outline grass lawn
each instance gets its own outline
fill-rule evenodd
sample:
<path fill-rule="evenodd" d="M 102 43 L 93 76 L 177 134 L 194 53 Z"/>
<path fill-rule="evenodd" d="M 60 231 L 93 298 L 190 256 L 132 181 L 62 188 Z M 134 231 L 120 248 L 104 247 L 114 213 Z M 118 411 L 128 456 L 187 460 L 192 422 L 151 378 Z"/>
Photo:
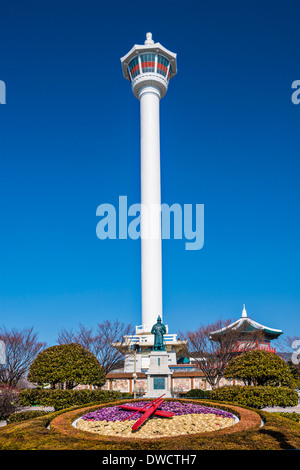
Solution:
<path fill-rule="evenodd" d="M 101 404 L 91 406 L 83 408 L 74 408 L 53 413 L 18 423 L 12 423 L 0 429 L 0 450 L 125 450 L 167 450 L 171 451 L 202 450 L 267 450 L 300 449 L 300 423 L 279 415 L 224 403 L 218 404 L 201 400 L 201 404 L 225 409 L 239 414 L 240 422 L 232 427 L 231 431 L 222 430 L 208 433 L 189 435 L 179 437 L 163 439 L 125 439 L 105 437 L 77 430 L 71 424 L 76 418 L 87 412 L 101 407 Z M 264 426 L 259 428 L 261 419 L 264 421 Z M 110 402 L 111 406 L 120 402 Z M 50 421 L 50 429 L 46 428 Z"/>

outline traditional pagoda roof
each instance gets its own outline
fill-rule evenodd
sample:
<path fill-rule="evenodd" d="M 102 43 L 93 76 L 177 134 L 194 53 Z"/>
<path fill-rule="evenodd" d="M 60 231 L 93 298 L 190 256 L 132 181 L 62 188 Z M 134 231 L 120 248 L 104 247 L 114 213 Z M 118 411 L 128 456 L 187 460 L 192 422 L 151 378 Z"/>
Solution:
<path fill-rule="evenodd" d="M 239 331 L 241 335 L 249 333 L 255 331 L 262 331 L 264 334 L 266 340 L 272 340 L 278 338 L 283 332 L 282 330 L 271 328 L 260 324 L 249 318 L 244 305 L 241 317 L 238 320 L 223 328 L 215 331 L 211 333 L 211 340 L 218 340 L 219 337 L 227 332 L 231 329 Z"/>

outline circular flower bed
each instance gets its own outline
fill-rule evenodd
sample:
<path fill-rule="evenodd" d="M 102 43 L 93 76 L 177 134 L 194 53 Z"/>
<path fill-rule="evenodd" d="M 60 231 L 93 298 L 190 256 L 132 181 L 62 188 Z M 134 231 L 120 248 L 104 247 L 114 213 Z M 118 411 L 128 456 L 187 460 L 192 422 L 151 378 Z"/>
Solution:
<path fill-rule="evenodd" d="M 142 413 L 138 412 L 132 416 L 133 412 L 129 410 L 123 410 L 118 406 L 104 407 L 100 409 L 86 414 L 76 421 L 76 425 L 77 429 L 108 436 L 133 437 L 147 438 L 168 437 L 186 434 L 200 433 L 214 431 L 234 425 L 236 421 L 236 417 L 230 413 L 216 408 L 190 403 L 186 403 L 174 401 L 164 401 L 158 410 L 169 411 L 174 413 L 174 417 L 166 418 L 153 415 L 136 431 L 132 431 L 132 426 L 134 422 L 138 420 Z M 139 405 L 141 408 L 150 402 L 140 401 Z"/>

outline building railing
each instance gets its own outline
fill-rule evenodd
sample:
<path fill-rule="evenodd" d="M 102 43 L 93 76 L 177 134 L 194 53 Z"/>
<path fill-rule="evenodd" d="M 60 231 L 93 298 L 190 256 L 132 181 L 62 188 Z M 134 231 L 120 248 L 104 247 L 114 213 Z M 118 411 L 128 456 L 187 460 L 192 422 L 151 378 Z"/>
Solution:
<path fill-rule="evenodd" d="M 128 336 L 126 337 L 127 341 L 133 344 L 137 343 L 142 344 L 146 344 L 144 343 L 150 344 L 154 344 L 154 335 L 149 334 L 151 335 L 138 335 Z M 164 342 L 168 344 L 172 343 L 176 343 L 178 342 L 177 338 L 177 334 L 167 334 L 165 335 L 164 336 Z"/>
<path fill-rule="evenodd" d="M 270 344 L 266 343 L 261 343 L 257 345 L 257 349 L 262 350 L 264 350 L 268 352 L 276 353 L 276 348 L 270 346 Z"/>
<path fill-rule="evenodd" d="M 268 343 L 256 342 L 253 349 L 260 350 L 262 350 L 273 353 L 276 353 L 276 348 L 272 347 L 271 347 L 270 343 Z M 235 351 L 243 351 L 244 348 L 247 352 L 249 349 L 249 343 L 246 343 L 246 345 L 243 349 L 243 342 L 239 343 L 238 342 L 236 349 L 235 347 Z"/>

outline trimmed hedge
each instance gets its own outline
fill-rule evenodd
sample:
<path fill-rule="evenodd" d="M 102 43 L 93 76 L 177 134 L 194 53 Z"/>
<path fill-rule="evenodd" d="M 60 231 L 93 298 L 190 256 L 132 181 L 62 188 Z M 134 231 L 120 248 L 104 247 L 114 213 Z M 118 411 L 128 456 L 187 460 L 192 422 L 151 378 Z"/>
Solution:
<path fill-rule="evenodd" d="M 19 406 L 52 406 L 55 410 L 59 410 L 70 407 L 75 406 L 83 405 L 91 403 L 119 400 L 122 398 L 122 394 L 116 391 L 94 390 L 78 390 L 34 389 L 28 389 L 20 391 L 19 395 Z"/>
<path fill-rule="evenodd" d="M 200 398 L 210 398 L 210 391 L 208 391 L 200 389 L 190 389 L 185 395 L 185 397 Z"/>
<path fill-rule="evenodd" d="M 134 395 L 133 394 L 128 392 L 124 392 L 123 394 L 122 392 L 122 399 L 133 398 L 134 398 Z"/>
<path fill-rule="evenodd" d="M 291 406 L 296 406 L 298 403 L 298 393 L 294 390 L 283 387 L 261 386 L 225 386 L 218 389 L 210 390 L 210 398 L 214 400 L 230 402 L 254 408 L 260 408 L 278 406 L 284 407 Z"/>
<path fill-rule="evenodd" d="M 281 416 L 289 419 L 295 421 L 295 422 L 300 423 L 300 417 L 299 413 L 293 412 L 274 412 L 275 415 Z"/>
<path fill-rule="evenodd" d="M 21 422 L 26 420 L 31 419 L 38 417 L 43 416 L 46 414 L 49 414 L 49 412 L 40 410 L 33 410 L 31 411 L 26 411 L 22 412 L 14 413 L 9 416 L 8 421 L 9 424 L 17 422 Z"/>

